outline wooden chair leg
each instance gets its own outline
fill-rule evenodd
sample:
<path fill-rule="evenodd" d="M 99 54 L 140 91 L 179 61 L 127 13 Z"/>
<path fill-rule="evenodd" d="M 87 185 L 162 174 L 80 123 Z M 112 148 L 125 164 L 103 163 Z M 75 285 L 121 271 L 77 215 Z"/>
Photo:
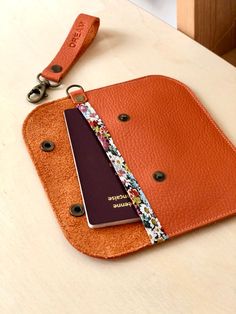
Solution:
<path fill-rule="evenodd" d="M 234 0 L 177 0 L 177 28 L 215 53 L 221 56 L 236 66 L 236 1 Z"/>

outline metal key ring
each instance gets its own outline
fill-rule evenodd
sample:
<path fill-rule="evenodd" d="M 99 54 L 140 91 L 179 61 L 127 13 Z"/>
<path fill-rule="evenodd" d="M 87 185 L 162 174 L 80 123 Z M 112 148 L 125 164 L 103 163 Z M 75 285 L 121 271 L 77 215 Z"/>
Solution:
<path fill-rule="evenodd" d="M 41 75 L 41 74 L 40 72 L 37 76 L 37 80 L 41 83 L 46 82 L 50 89 L 51 88 L 55 88 L 60 86 L 61 84 L 60 80 L 58 83 L 48 80 Z"/>
<path fill-rule="evenodd" d="M 74 87 L 76 87 L 82 90 L 83 92 L 84 90 L 82 86 L 77 84 L 72 84 L 74 85 L 70 85 L 66 90 L 67 95 L 69 96 L 69 90 Z"/>

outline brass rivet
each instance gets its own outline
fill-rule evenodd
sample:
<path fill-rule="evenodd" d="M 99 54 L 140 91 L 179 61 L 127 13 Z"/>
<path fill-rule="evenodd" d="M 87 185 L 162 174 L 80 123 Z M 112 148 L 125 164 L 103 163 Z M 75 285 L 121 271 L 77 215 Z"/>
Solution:
<path fill-rule="evenodd" d="M 78 95 L 75 97 L 77 102 L 84 102 L 85 100 L 85 99 L 84 95 L 80 94 L 81 95 Z"/>
<path fill-rule="evenodd" d="M 125 122 L 129 120 L 130 120 L 130 116 L 127 114 L 123 113 L 119 115 L 118 118 L 120 121 Z"/>
<path fill-rule="evenodd" d="M 83 205 L 81 204 L 74 204 L 70 206 L 70 214 L 73 216 L 78 217 L 83 216 L 85 212 L 84 209 Z"/>
<path fill-rule="evenodd" d="M 41 150 L 42 150 L 46 152 L 51 152 L 55 147 L 55 146 L 54 142 L 53 142 L 49 140 L 47 140 L 43 141 L 40 145 Z"/>
<path fill-rule="evenodd" d="M 62 71 L 62 67 L 59 65 L 56 64 L 52 66 L 51 67 L 52 72 L 57 73 L 61 72 Z"/>
<path fill-rule="evenodd" d="M 156 181 L 161 182 L 165 180 L 166 178 L 166 176 L 164 172 L 160 171 L 156 171 L 153 175 L 153 177 Z"/>

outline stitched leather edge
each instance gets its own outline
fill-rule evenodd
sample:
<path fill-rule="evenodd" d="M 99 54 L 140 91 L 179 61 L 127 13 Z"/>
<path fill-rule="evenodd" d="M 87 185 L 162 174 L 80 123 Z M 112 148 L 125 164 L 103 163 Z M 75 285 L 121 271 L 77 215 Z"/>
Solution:
<path fill-rule="evenodd" d="M 103 89 L 107 87 L 112 87 L 125 84 L 127 83 L 131 83 L 135 81 L 144 79 L 148 79 L 152 77 L 156 77 L 165 79 L 173 81 L 187 90 L 194 99 L 199 107 L 203 111 L 210 121 L 214 127 L 223 138 L 228 145 L 236 152 L 236 148 L 216 123 L 206 109 L 201 103 L 197 97 L 190 88 L 183 83 L 173 78 L 168 77 L 163 75 L 149 75 L 146 76 L 127 81 L 114 84 L 90 90 L 89 92 L 94 92 L 94 91 Z M 186 225 L 184 228 L 177 229 L 168 234 L 170 237 L 174 237 L 178 235 L 200 227 L 202 227 L 202 225 L 206 225 L 210 223 L 224 218 L 232 214 L 236 214 L 236 209 L 228 211 L 221 214 L 222 215 L 217 215 L 205 220 L 201 220 L 201 221 L 195 224 Z M 69 98 L 68 97 L 65 97 L 43 104 L 36 108 L 31 111 L 26 117 L 23 124 L 22 131 L 24 139 L 32 159 L 34 160 L 33 156 L 34 156 L 32 151 L 27 141 L 27 124 L 31 117 L 36 111 L 40 110 L 45 107 L 64 100 Z M 103 256 L 106 258 L 110 258 L 127 255 L 132 252 L 136 252 L 142 248 L 149 247 L 152 245 L 145 245 L 140 246 L 135 249 L 128 250 L 125 252 L 121 251 L 121 252 L 111 256 Z M 66 237 L 72 245 L 76 248 L 71 240 L 67 236 L 63 228 L 61 228 Z M 89 251 L 89 255 L 96 257 L 102 257 L 96 254 L 92 254 Z M 46 191 L 48 190 L 47 186 L 43 181 L 43 185 Z M 61 225 L 63 223 L 58 216 L 56 217 Z M 35 164 L 36 169 L 39 176 L 40 174 L 37 165 Z M 48 198 L 53 208 L 53 205 L 49 197 Z"/>

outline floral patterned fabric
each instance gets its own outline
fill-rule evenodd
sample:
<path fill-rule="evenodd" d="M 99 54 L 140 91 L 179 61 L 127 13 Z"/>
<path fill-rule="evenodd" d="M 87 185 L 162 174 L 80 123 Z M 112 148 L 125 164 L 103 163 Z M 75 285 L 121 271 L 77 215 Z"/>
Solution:
<path fill-rule="evenodd" d="M 168 235 L 164 231 L 158 219 L 152 209 L 147 199 L 137 181 L 121 155 L 119 151 L 115 145 L 111 136 L 107 128 L 104 123 L 92 107 L 89 102 L 84 102 L 86 103 L 76 105 L 77 107 L 86 119 L 97 137 L 112 164 L 122 183 L 134 206 L 144 226 L 147 233 L 152 244 L 163 242 L 164 240 L 168 239 Z"/>

